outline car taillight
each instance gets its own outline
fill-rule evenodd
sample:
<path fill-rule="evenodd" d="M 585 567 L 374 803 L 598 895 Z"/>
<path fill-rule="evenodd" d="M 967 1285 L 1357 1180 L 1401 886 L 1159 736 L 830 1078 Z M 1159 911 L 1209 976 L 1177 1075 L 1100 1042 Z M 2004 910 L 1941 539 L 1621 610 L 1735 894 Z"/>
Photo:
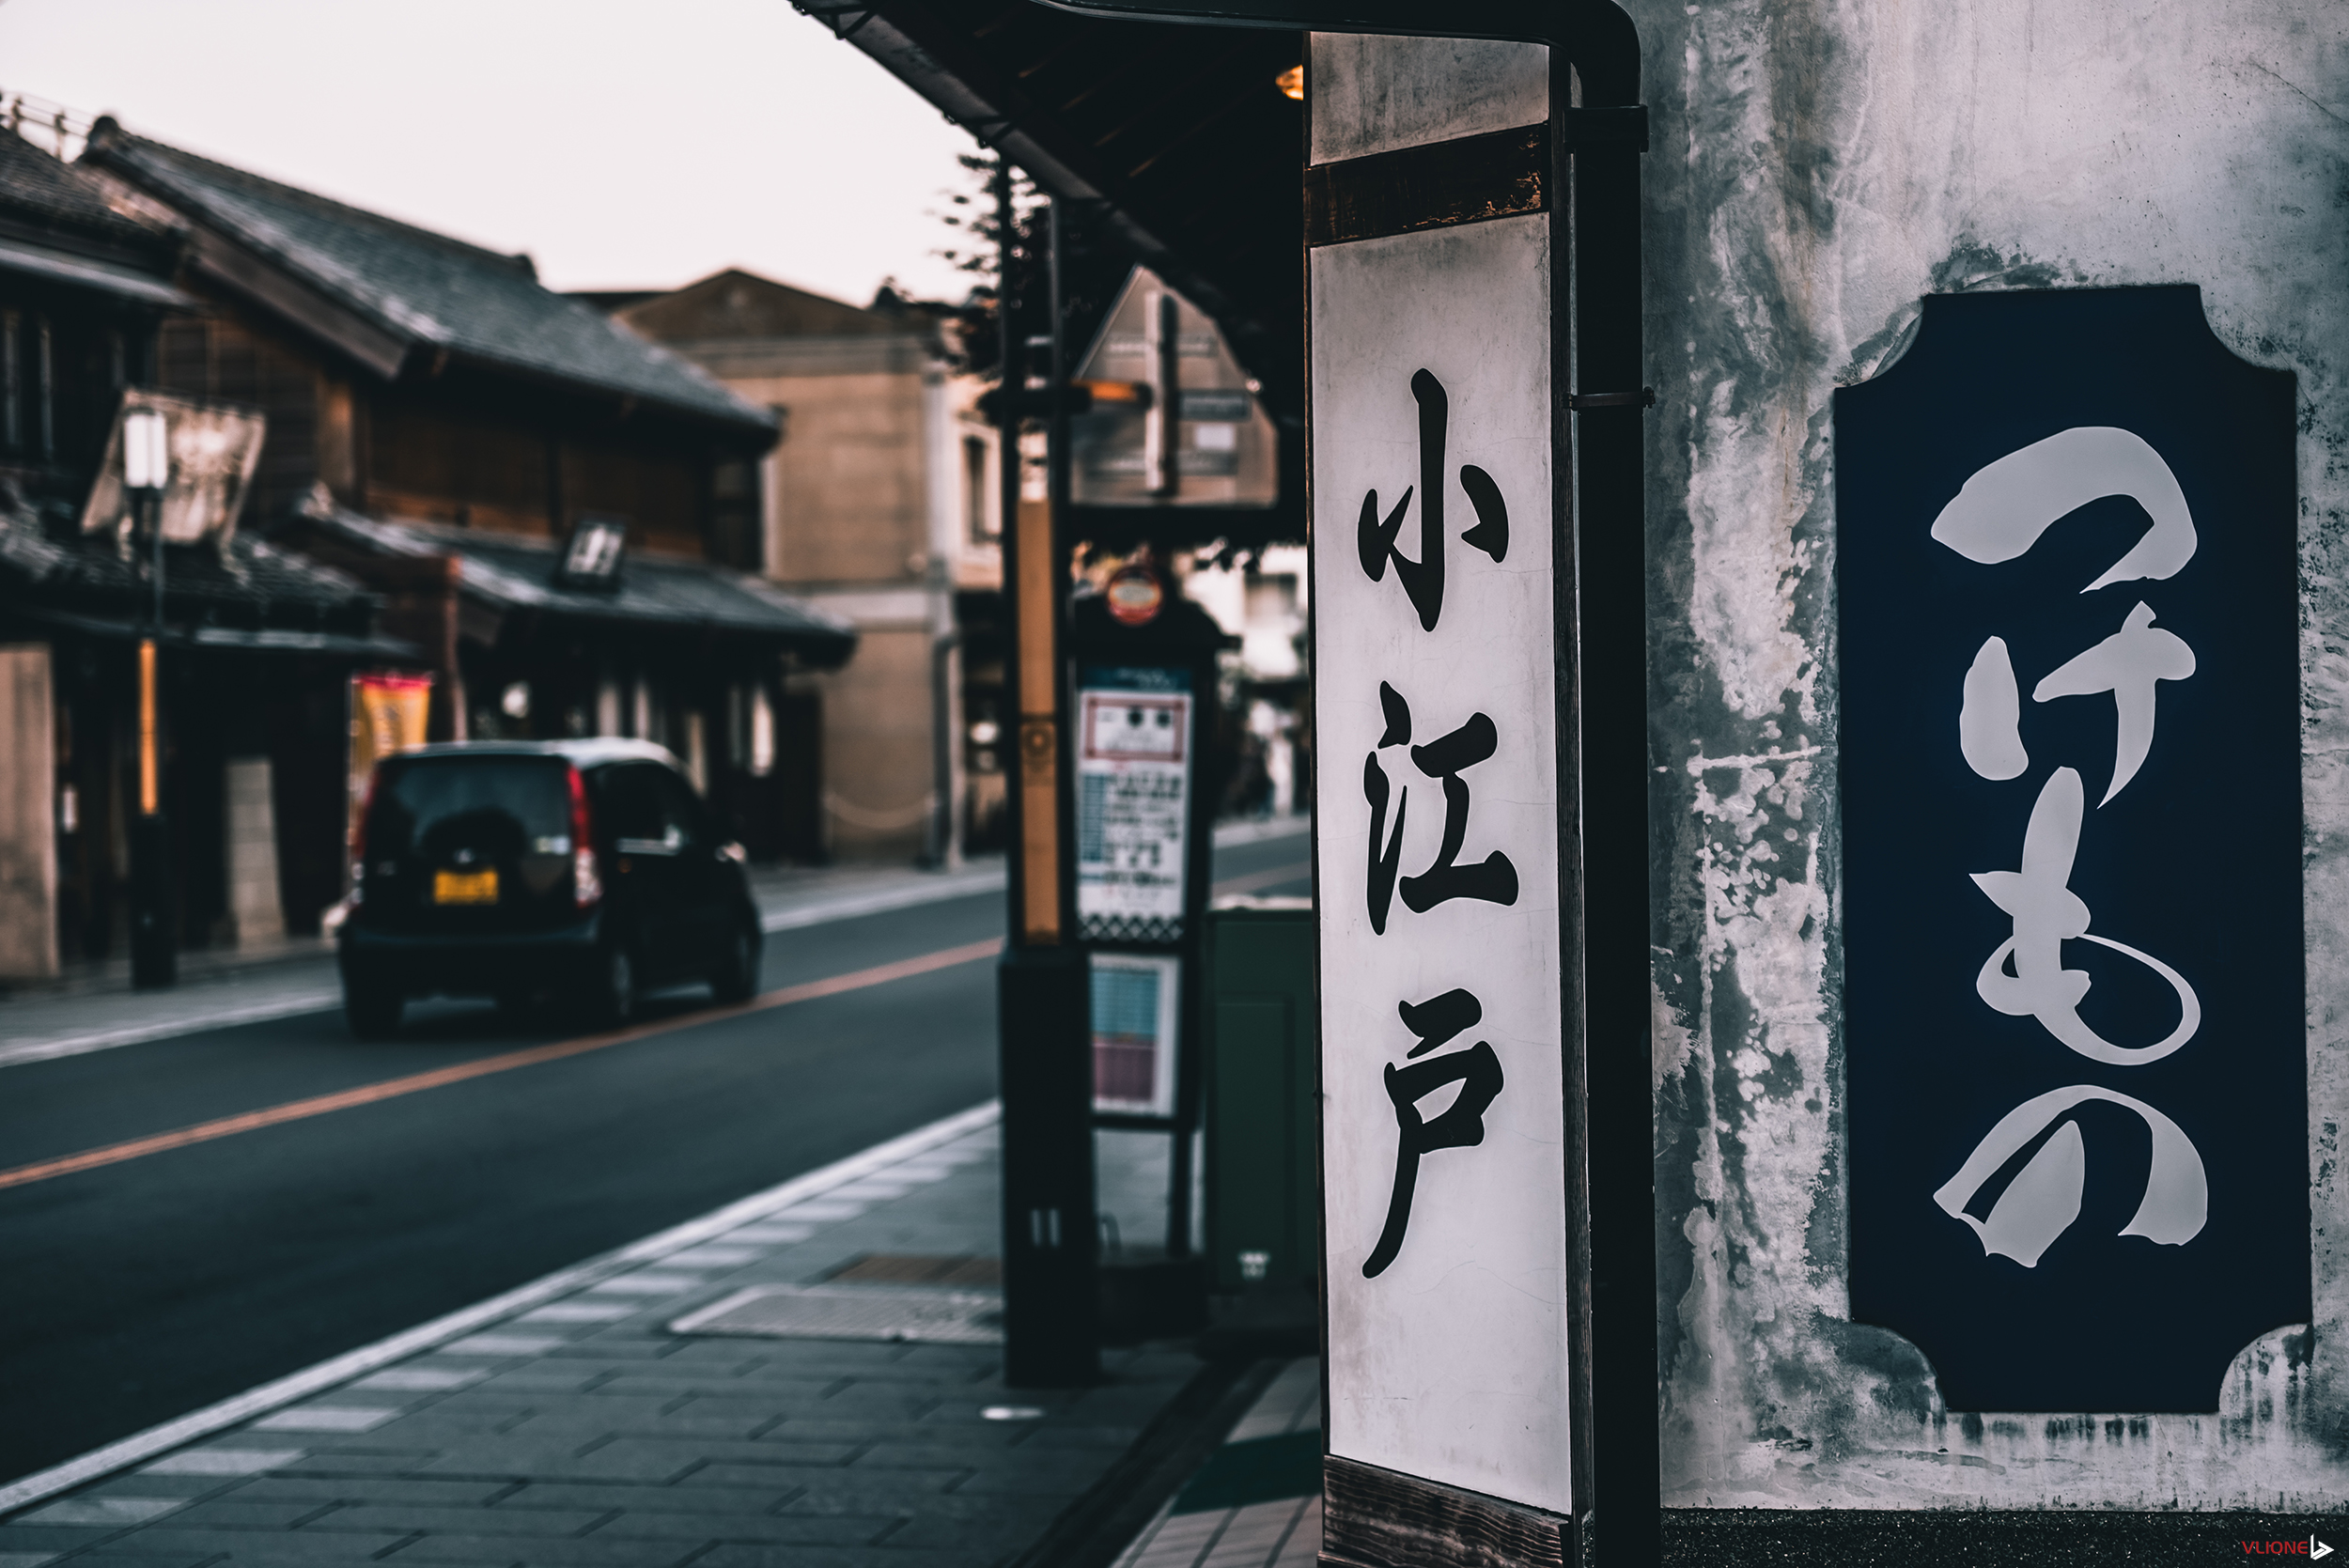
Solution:
<path fill-rule="evenodd" d="M 591 813 L 583 777 L 575 766 L 568 769 L 571 809 L 571 834 L 575 907 L 584 909 L 599 901 L 601 889 L 599 865 L 593 845 Z"/>
<path fill-rule="evenodd" d="M 353 908 L 363 902 L 366 826 L 380 776 L 380 766 L 371 769 L 355 825 L 352 830 L 349 848 L 350 854 L 349 902 Z"/>

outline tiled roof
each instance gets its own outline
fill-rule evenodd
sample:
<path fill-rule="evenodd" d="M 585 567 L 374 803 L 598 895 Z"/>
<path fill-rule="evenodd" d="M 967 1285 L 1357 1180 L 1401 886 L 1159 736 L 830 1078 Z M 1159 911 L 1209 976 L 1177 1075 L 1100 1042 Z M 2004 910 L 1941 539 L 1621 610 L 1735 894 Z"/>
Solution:
<path fill-rule="evenodd" d="M 116 247 L 169 256 L 169 241 L 114 210 L 92 179 L 10 130 L 0 129 L 0 214 L 43 230 L 74 234 Z"/>
<path fill-rule="evenodd" d="M 210 545 L 167 548 L 165 567 L 166 615 L 171 620 L 257 628 L 329 628 L 364 633 L 371 622 L 376 600 L 360 582 L 347 575 L 240 531 L 222 551 Z M 142 617 L 152 604 L 145 556 L 121 551 L 112 534 L 61 537 L 46 530 L 31 511 L 0 504 L 0 605 Z"/>
<path fill-rule="evenodd" d="M 693 416 L 753 430 L 772 430 L 773 415 L 739 397 L 692 364 L 630 334 L 583 302 L 542 287 L 527 256 L 506 256 L 297 189 L 125 132 L 103 119 L 93 131 L 86 159 L 132 182 L 198 225 L 219 233 L 412 347 L 444 349 L 484 364 L 633 397 Z"/>
<path fill-rule="evenodd" d="M 303 521 L 374 554 L 397 557 L 454 556 L 459 563 L 459 592 L 496 610 L 531 610 L 550 615 L 647 629 L 693 629 L 775 640 L 788 644 L 813 664 L 828 667 L 846 660 L 856 643 L 852 624 L 785 593 L 763 579 L 706 562 L 631 551 L 624 562 L 616 591 L 566 588 L 555 581 L 560 551 L 550 541 L 423 522 L 381 520 L 312 500 L 300 513 Z"/>

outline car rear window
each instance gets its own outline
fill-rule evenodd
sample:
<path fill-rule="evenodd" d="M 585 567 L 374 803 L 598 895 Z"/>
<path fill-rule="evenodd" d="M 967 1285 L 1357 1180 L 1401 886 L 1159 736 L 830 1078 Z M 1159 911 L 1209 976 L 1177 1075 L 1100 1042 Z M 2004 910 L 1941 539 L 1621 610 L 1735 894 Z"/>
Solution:
<path fill-rule="evenodd" d="M 442 857 L 462 848 L 491 856 L 569 853 L 570 801 L 567 765 L 557 758 L 424 758 L 385 763 L 366 825 L 369 857 L 417 854 Z"/>

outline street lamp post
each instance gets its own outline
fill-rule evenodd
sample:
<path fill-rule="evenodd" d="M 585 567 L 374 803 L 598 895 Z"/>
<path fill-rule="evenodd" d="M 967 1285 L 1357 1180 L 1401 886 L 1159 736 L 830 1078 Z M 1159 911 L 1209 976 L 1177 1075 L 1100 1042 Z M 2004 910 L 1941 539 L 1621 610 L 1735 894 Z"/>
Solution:
<path fill-rule="evenodd" d="M 172 931 L 166 821 L 162 806 L 158 657 L 163 623 L 164 555 L 161 504 L 169 468 L 166 420 L 159 410 L 133 410 L 125 415 L 123 427 L 124 486 L 133 505 L 135 520 L 149 551 L 152 604 L 149 629 L 138 649 L 138 810 L 131 834 L 132 881 L 132 978 L 135 988 L 161 988 L 176 983 L 176 953 Z"/>

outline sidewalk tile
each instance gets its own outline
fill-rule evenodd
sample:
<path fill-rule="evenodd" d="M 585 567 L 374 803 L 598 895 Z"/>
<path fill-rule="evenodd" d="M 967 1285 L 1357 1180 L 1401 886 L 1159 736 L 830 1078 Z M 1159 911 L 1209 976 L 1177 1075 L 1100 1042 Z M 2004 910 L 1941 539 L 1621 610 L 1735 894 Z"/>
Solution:
<path fill-rule="evenodd" d="M 967 1548 L 956 1551 L 928 1551 L 887 1547 L 832 1548 L 726 1543 L 692 1560 L 692 1568 L 963 1568 L 967 1564 L 973 1568 L 993 1561 L 999 1554 L 973 1553 Z"/>
<path fill-rule="evenodd" d="M 1047 1470 L 1032 1467 L 980 1470 L 954 1489 L 962 1495 L 1000 1497 L 1045 1496 L 1072 1496 L 1091 1485 L 1117 1457 L 1114 1453 L 1104 1453 Z"/>
<path fill-rule="evenodd" d="M 422 1468 L 424 1474 L 506 1475 L 526 1480 L 593 1481 L 662 1484 L 684 1481 L 705 1485 L 704 1473 L 723 1466 L 711 1463 L 711 1450 L 724 1450 L 724 1462 L 755 1463 L 761 1469 L 813 1473 L 841 1465 L 853 1451 L 843 1446 L 822 1445 L 801 1449 L 754 1446 L 749 1444 L 662 1443 L 655 1439 L 624 1438 L 599 1445 L 583 1454 L 568 1444 L 559 1450 L 519 1450 L 510 1444 L 474 1443 L 451 1449 Z"/>
<path fill-rule="evenodd" d="M 897 1519 L 892 1515 L 775 1515 L 750 1514 L 713 1515 L 630 1510 L 599 1526 L 583 1539 L 599 1542 L 608 1539 L 692 1543 L 714 1540 L 833 1546 L 864 1545 Z"/>
<path fill-rule="evenodd" d="M 298 1448 L 226 1447 L 189 1449 L 171 1453 L 142 1467 L 138 1474 L 154 1476 L 170 1475 L 224 1477 L 253 1474 L 277 1468 L 302 1459 L 307 1451 Z"/>
<path fill-rule="evenodd" d="M 848 1467 L 852 1472 L 918 1468 L 961 1468 L 982 1473 L 1014 1471 L 1037 1473 L 1056 1484 L 1078 1473 L 1089 1475 L 1113 1457 L 1116 1451 L 1035 1452 L 1020 1448 L 943 1443 L 914 1438 L 900 1440 L 883 1437 L 856 1456 Z"/>
<path fill-rule="evenodd" d="M 293 1529 L 297 1523 L 340 1506 L 335 1500 L 247 1498 L 241 1493 L 195 1503 L 174 1516 L 170 1523 L 175 1529 L 282 1531 Z"/>
<path fill-rule="evenodd" d="M 254 1422 L 250 1430 L 271 1432 L 297 1432 L 347 1433 L 368 1432 L 394 1420 L 401 1414 L 398 1406 L 373 1406 L 323 1405 L 294 1407 L 275 1412 Z"/>
<path fill-rule="evenodd" d="M 432 1458 L 434 1451 L 428 1450 L 378 1448 L 355 1446 L 346 1447 L 314 1446 L 303 1458 L 279 1467 L 284 1473 L 302 1476 L 368 1475 L 398 1475 L 412 1471 Z"/>
<path fill-rule="evenodd" d="M 694 1487 L 734 1487 L 798 1485 L 805 1490 L 788 1505 L 797 1512 L 805 1498 L 832 1498 L 849 1511 L 863 1511 L 895 1498 L 929 1504 L 931 1495 L 943 1493 L 972 1472 L 967 1469 L 914 1469 L 864 1473 L 832 1467 L 822 1469 L 726 1461 L 709 1464 L 682 1478 L 677 1484 Z"/>
<path fill-rule="evenodd" d="M 394 1564 L 430 1563 L 461 1568 L 663 1568 L 681 1560 L 691 1546 L 669 1552 L 664 1545 L 648 1554 L 644 1542 L 553 1539 L 523 1541 L 499 1536 L 428 1535 L 405 1546 L 387 1560 Z M 696 1566 L 710 1560 L 704 1556 L 693 1559 Z"/>
<path fill-rule="evenodd" d="M 34 1555 L 55 1556 L 100 1541 L 112 1532 L 108 1527 L 36 1527 L 0 1522 L 0 1553 L 14 1552 Z"/>
<path fill-rule="evenodd" d="M 316 1508 L 330 1502 L 354 1503 L 376 1502 L 400 1505 L 459 1507 L 486 1505 L 511 1487 L 511 1482 L 467 1480 L 421 1480 L 394 1477 L 334 1479 L 269 1476 L 246 1483 L 229 1495 L 239 1500 L 300 1502 Z"/>
<path fill-rule="evenodd" d="M 54 1501 L 15 1516 L 15 1523 L 24 1526 L 72 1526 L 117 1529 L 146 1522 L 182 1505 L 183 1497 L 117 1495 L 113 1496 L 85 1496 Z"/>
<path fill-rule="evenodd" d="M 188 1552 L 202 1560 L 216 1560 L 232 1552 L 236 1568 L 257 1563 L 266 1568 L 309 1568 L 327 1563 L 366 1562 L 407 1537 L 399 1535 L 335 1535 L 308 1532 L 245 1530 L 194 1530 L 150 1528 L 108 1543 L 105 1551 L 144 1560 Z M 80 1558 L 68 1560 L 78 1566 Z"/>
<path fill-rule="evenodd" d="M 419 1530 L 434 1534 L 557 1536 L 574 1536 L 600 1521 L 610 1509 L 508 1510 L 487 1508 L 450 1508 L 368 1502 L 346 1506 L 304 1528 L 303 1534 L 362 1530 L 381 1534 L 402 1535 Z"/>
<path fill-rule="evenodd" d="M 116 1476 L 76 1493 L 77 1499 L 89 1500 L 116 1497 L 150 1499 L 176 1498 L 184 1501 L 223 1490 L 237 1479 L 213 1475 L 161 1475 L 142 1471 Z"/>
<path fill-rule="evenodd" d="M 725 1489 L 533 1481 L 494 1503 L 495 1509 L 570 1509 L 619 1507 L 630 1513 L 666 1513 L 717 1518 L 738 1514 L 758 1515 L 775 1508 L 801 1489 L 796 1483 L 765 1488 Z"/>
<path fill-rule="evenodd" d="M 893 1549 L 915 1548 L 943 1550 L 966 1549 L 983 1539 L 1021 1543 L 1040 1537 L 1057 1517 L 1063 1505 L 1056 1501 L 1041 1500 L 1023 1507 L 1013 1508 L 980 1519 L 949 1519 L 933 1515 L 913 1516 L 884 1538 L 881 1544 Z"/>
<path fill-rule="evenodd" d="M 478 1382 L 490 1374 L 488 1369 L 477 1366 L 459 1367 L 441 1367 L 426 1365 L 409 1365 L 383 1369 L 355 1381 L 350 1387 L 353 1389 L 412 1391 L 443 1391 L 460 1389 Z"/>

